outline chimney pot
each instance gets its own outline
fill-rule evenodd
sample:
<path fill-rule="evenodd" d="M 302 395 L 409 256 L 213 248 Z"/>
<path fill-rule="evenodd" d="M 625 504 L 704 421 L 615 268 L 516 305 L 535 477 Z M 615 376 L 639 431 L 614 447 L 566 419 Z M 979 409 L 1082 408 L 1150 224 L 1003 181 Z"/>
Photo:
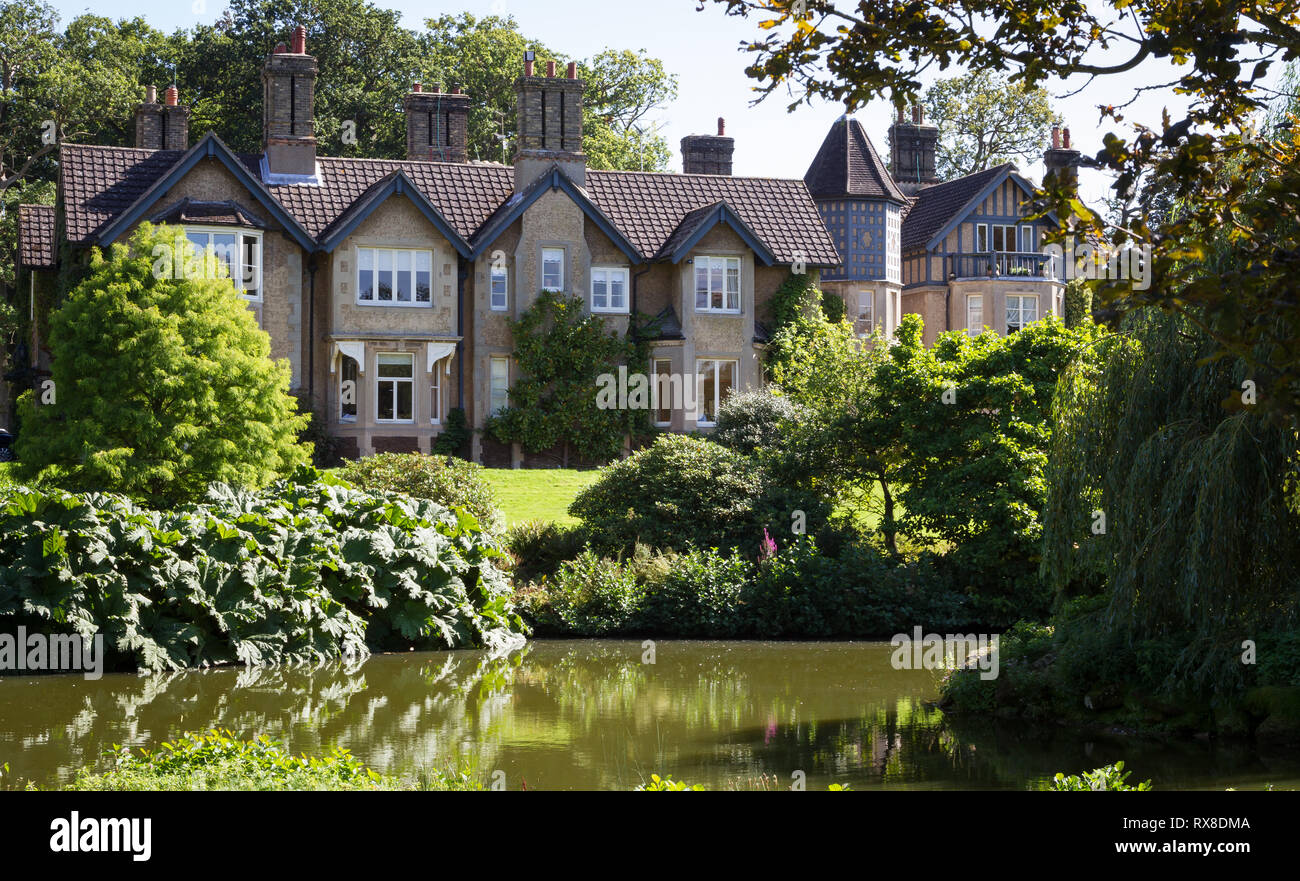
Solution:
<path fill-rule="evenodd" d="M 412 88 L 412 92 L 417 93 L 422 92 L 422 83 L 419 81 L 414 81 Z"/>
<path fill-rule="evenodd" d="M 462 90 L 461 86 L 457 84 L 453 84 L 451 88 L 451 94 L 458 95 L 462 94 Z"/>
<path fill-rule="evenodd" d="M 166 89 L 166 104 L 169 106 L 178 106 L 178 88 L 174 85 Z"/>
<path fill-rule="evenodd" d="M 288 49 L 287 45 L 283 42 L 279 42 L 281 43 L 277 43 L 273 51 L 276 54 L 282 54 L 287 53 Z"/>
<path fill-rule="evenodd" d="M 547 62 L 546 69 L 546 76 L 549 78 L 554 78 L 556 71 L 556 62 L 552 60 Z"/>
<path fill-rule="evenodd" d="M 156 86 L 150 84 L 146 89 L 145 103 L 150 104 L 157 104 L 157 93 Z"/>
<path fill-rule="evenodd" d="M 577 69 L 576 62 L 569 62 L 567 70 L 567 78 L 571 80 L 577 80 Z"/>
<path fill-rule="evenodd" d="M 534 61 L 531 59 L 526 59 L 524 63 L 524 75 L 530 77 L 534 75 Z"/>
<path fill-rule="evenodd" d="M 306 39 L 306 28 L 302 25 L 298 25 L 294 30 L 292 36 L 292 51 L 296 54 L 306 54 L 305 37 Z"/>
<path fill-rule="evenodd" d="M 1059 124 L 1053 124 L 1051 127 L 1051 145 L 1052 149 L 1060 149 L 1060 139 L 1061 133 Z"/>
<path fill-rule="evenodd" d="M 1068 127 L 1063 129 L 1063 146 L 1066 150 L 1071 148 L 1070 137 L 1070 131 Z"/>
<path fill-rule="evenodd" d="M 725 120 L 723 117 L 719 117 L 717 121 L 717 135 L 721 137 L 725 136 Z"/>

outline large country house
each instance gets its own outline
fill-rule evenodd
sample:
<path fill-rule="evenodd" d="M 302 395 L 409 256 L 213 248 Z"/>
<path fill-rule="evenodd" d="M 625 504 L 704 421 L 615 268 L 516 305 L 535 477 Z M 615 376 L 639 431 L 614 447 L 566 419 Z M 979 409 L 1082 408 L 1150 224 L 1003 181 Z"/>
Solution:
<path fill-rule="evenodd" d="M 698 377 L 698 394 L 653 410 L 655 424 L 675 432 L 710 426 L 729 391 L 761 384 L 766 303 L 793 268 L 820 273 L 825 288 L 840 294 L 864 331 L 873 324 L 891 333 L 901 313 L 921 312 L 930 338 L 944 329 L 990 327 L 1006 333 L 1061 307 L 1061 287 L 1036 251 L 1041 229 L 1021 221 L 1020 199 L 1031 187 L 1010 164 L 944 184 L 934 180 L 935 129 L 915 120 L 891 128 L 896 179 L 888 172 L 857 121 L 836 122 L 803 181 L 731 176 L 734 141 L 723 133 L 683 138 L 683 174 L 588 170 L 581 148 L 583 82 L 549 61 L 541 74 L 530 57 L 517 81 L 517 151 L 512 165 L 468 161 L 466 122 L 471 96 L 415 86 L 404 98 L 408 155 L 405 161 L 318 157 L 313 111 L 317 69 L 301 28 L 264 65 L 263 152 L 238 156 L 211 132 L 189 144 L 188 111 L 171 87 L 160 104 L 152 88 L 135 113 L 135 148 L 63 144 L 60 149 L 58 198 L 54 207 L 23 206 L 19 218 L 19 283 L 52 290 L 59 266 L 84 259 L 90 248 L 122 241 L 142 221 L 180 225 L 195 244 L 228 255 L 232 277 L 272 342 L 272 354 L 291 363 L 294 387 L 315 401 L 345 457 L 384 451 L 430 450 L 453 408 L 462 408 L 475 429 L 506 402 L 515 370 L 509 326 L 546 289 L 577 296 L 621 333 L 634 315 L 653 320 L 649 373 Z M 525 456 L 476 430 L 471 454 L 488 465 L 520 464 Z M 33 339 L 33 364 L 46 367 L 49 354 Z"/>

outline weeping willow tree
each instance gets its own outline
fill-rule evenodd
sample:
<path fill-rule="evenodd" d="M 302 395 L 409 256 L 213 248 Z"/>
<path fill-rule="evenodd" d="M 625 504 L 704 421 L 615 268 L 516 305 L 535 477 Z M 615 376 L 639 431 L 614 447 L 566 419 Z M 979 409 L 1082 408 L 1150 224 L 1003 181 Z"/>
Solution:
<path fill-rule="evenodd" d="M 1297 436 L 1292 424 L 1253 407 L 1253 386 L 1241 362 L 1212 358 L 1213 342 L 1186 318 L 1149 311 L 1131 316 L 1120 332 L 1103 338 L 1100 362 L 1078 361 L 1061 376 L 1056 395 L 1047 510 L 1044 515 L 1043 575 L 1061 597 L 1103 591 L 1108 600 L 1089 623 L 1129 646 L 1155 639 L 1178 645 L 1166 682 L 1220 694 L 1243 685 L 1242 642 L 1275 630 L 1295 628 L 1300 607 L 1300 522 L 1290 504 L 1289 484 L 1295 476 Z"/>

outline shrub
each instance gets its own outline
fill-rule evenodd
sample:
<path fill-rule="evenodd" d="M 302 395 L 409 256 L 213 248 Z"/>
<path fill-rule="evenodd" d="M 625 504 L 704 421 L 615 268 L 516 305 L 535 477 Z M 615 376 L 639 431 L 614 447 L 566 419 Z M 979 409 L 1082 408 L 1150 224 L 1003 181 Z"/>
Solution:
<path fill-rule="evenodd" d="M 1150 779 L 1135 786 L 1126 782 L 1131 772 L 1124 772 L 1124 762 L 1120 761 L 1085 773 L 1081 776 L 1075 775 L 1066 776 L 1062 773 L 1057 773 L 1050 784 L 1045 788 L 1050 791 L 1150 791 L 1152 787 Z"/>
<path fill-rule="evenodd" d="M 542 615 L 542 620 L 576 636 L 595 636 L 623 632 L 631 627 L 640 608 L 643 596 L 643 590 L 632 572 L 618 561 L 603 559 L 587 548 L 575 559 L 562 563 L 552 583 L 543 582 L 547 587 L 548 610 Z"/>
<path fill-rule="evenodd" d="M 710 436 L 713 441 L 743 454 L 751 455 L 760 450 L 777 446 L 783 437 L 783 428 L 800 421 L 802 410 L 788 398 L 776 395 L 768 388 L 732 393 L 720 407 L 715 430 Z"/>
<path fill-rule="evenodd" d="M 737 553 L 723 554 L 708 550 L 692 549 L 672 559 L 662 577 L 647 582 L 643 610 L 638 623 L 645 632 L 695 638 L 725 638 L 740 635 L 745 631 L 745 612 L 741 605 L 741 596 L 752 566 Z"/>
<path fill-rule="evenodd" d="M 0 622 L 25 625 L 31 632 L 102 634 L 114 661 L 129 660 L 142 670 L 176 669 L 222 663 L 265 664 L 318 661 L 380 649 L 482 646 L 497 649 L 518 643 L 523 625 L 511 606 L 509 584 L 495 564 L 502 554 L 471 516 L 426 500 L 366 494 L 308 468 L 257 493 L 215 485 L 204 503 L 175 511 L 145 511 L 122 496 L 39 491 L 24 487 L 0 489 Z"/>
<path fill-rule="evenodd" d="M 108 255 L 93 251 L 89 273 L 50 318 L 50 341 L 53 354 L 53 401 L 39 403 L 30 391 L 19 401 L 23 430 L 16 444 L 22 470 L 30 476 L 57 465 L 64 488 L 118 492 L 159 505 L 199 499 L 211 481 L 259 487 L 307 462 L 311 451 L 296 439 L 307 423 L 289 393 L 290 364 L 270 360 L 270 340 L 229 280 L 209 271 L 206 278 L 185 278 L 177 261 L 194 259 L 192 248 L 179 228 L 141 225 L 127 245 L 115 244 Z M 216 261 L 199 257 L 197 265 L 211 269 Z"/>
<path fill-rule="evenodd" d="M 495 496 L 483 475 L 483 466 L 454 457 L 432 456 L 415 453 L 381 453 L 348 463 L 338 472 L 342 478 L 365 492 L 395 492 L 421 499 L 427 499 L 447 507 L 461 507 L 473 515 L 486 530 L 500 530 L 503 522 Z"/>
<path fill-rule="evenodd" d="M 514 561 L 513 576 L 519 582 L 533 581 L 544 575 L 552 577 L 563 562 L 572 558 L 581 551 L 583 544 L 578 530 L 557 524 L 553 521 L 529 521 L 512 526 L 505 534 L 504 544 Z"/>
<path fill-rule="evenodd" d="M 826 517 L 827 505 L 811 492 L 780 485 L 755 460 L 703 438 L 669 434 L 658 437 L 653 445 L 603 469 L 598 480 L 580 493 L 570 507 L 570 513 L 581 519 L 594 546 L 617 553 L 627 553 L 638 542 L 662 549 L 686 550 L 690 546 L 756 548 L 765 528 L 787 532 L 794 510 L 805 511 L 810 530 Z"/>
<path fill-rule="evenodd" d="M 464 457 L 471 435 L 464 409 L 457 407 L 449 410 L 445 426 L 434 441 L 433 452 L 439 455 Z"/>

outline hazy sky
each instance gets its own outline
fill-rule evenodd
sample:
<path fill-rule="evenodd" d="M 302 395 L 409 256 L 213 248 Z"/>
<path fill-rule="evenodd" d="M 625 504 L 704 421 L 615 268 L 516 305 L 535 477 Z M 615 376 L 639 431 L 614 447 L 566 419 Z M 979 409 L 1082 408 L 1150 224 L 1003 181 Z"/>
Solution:
<path fill-rule="evenodd" d="M 679 97 L 657 120 L 675 153 L 683 134 L 712 132 L 720 115 L 727 120 L 727 133 L 736 138 L 735 174 L 774 177 L 802 177 L 830 125 L 844 112 L 838 105 L 801 106 L 795 113 L 786 113 L 784 95 L 774 94 L 761 104 L 751 108 L 752 84 L 743 73 L 750 54 L 739 50 L 740 43 L 759 34 L 755 21 L 724 16 L 722 7 L 711 2 L 699 13 L 697 0 L 392 0 L 377 0 L 377 5 L 402 11 L 407 27 L 419 28 L 424 19 L 445 13 L 504 14 L 514 15 L 525 34 L 573 57 L 588 57 L 605 48 L 645 49 L 679 77 Z M 1090 153 L 1100 149 L 1106 128 L 1100 128 L 1097 104 L 1129 101 L 1132 87 L 1171 80 L 1170 70 L 1147 67 L 1120 78 L 1098 81 L 1076 95 L 1056 98 L 1054 105 L 1067 121 L 1076 147 Z M 141 16 L 165 32 L 215 20 L 226 4 L 221 0 L 119 0 L 110 4 L 81 0 L 49 0 L 66 20 L 86 10 L 115 17 Z M 1130 108 L 1129 119 L 1158 127 L 1162 108 L 1180 109 L 1183 102 L 1168 89 L 1146 93 Z M 883 100 L 855 113 L 882 155 L 888 151 L 887 131 L 892 110 Z M 1102 175 L 1085 171 L 1080 180 L 1084 200 L 1097 202 L 1109 186 Z M 1042 173 L 1040 163 L 1024 169 L 1036 178 Z M 1065 87 L 1054 87 L 1054 96 L 1066 91 Z"/>

